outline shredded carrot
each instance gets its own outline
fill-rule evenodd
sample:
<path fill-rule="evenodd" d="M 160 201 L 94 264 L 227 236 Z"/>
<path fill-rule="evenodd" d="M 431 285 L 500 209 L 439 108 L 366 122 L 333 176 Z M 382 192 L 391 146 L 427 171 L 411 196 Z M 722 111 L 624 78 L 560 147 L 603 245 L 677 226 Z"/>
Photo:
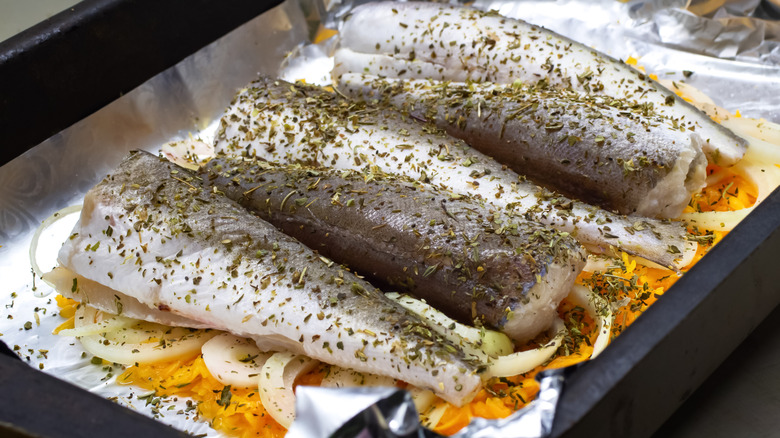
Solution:
<path fill-rule="evenodd" d="M 437 432 L 446 435 L 452 435 L 470 423 L 472 415 L 468 405 L 464 407 L 458 407 L 452 406 L 448 407 L 438 424 L 433 430 Z"/>
<path fill-rule="evenodd" d="M 197 410 L 199 415 L 209 420 L 213 428 L 224 433 L 242 438 L 257 437 L 282 437 L 286 430 L 273 420 L 263 407 L 256 388 L 229 388 L 217 381 L 209 372 L 201 356 L 199 355 L 188 359 L 147 365 L 138 365 L 127 368 L 118 378 L 119 384 L 134 385 L 146 389 L 155 391 L 155 396 L 166 396 L 189 397 L 197 401 Z M 320 384 L 322 377 L 320 372 L 316 371 L 301 377 L 301 384 Z"/>
<path fill-rule="evenodd" d="M 56 335 L 57 334 L 61 331 L 67 329 L 71 329 L 75 327 L 75 317 L 71 317 L 66 320 L 66 321 L 59 325 L 54 329 L 52 333 Z"/>
<path fill-rule="evenodd" d="M 707 168 L 707 175 L 718 174 L 722 176 L 718 182 L 706 187 L 699 193 L 695 195 L 685 212 L 718 211 L 733 211 L 752 206 L 755 202 L 758 193 L 757 188 L 740 176 L 729 169 L 721 168 L 715 165 L 709 165 Z"/>
<path fill-rule="evenodd" d="M 79 303 L 76 301 L 58 294 L 55 298 L 56 303 L 61 309 L 59 313 L 61 317 L 66 318 L 66 321 L 59 325 L 53 330 L 53 334 L 57 334 L 61 331 L 67 329 L 71 329 L 75 327 L 75 313 L 78 307 Z"/>
<path fill-rule="evenodd" d="M 313 43 L 317 44 L 330 38 L 339 33 L 335 30 L 326 28 L 320 25 L 314 38 Z"/>
<path fill-rule="evenodd" d="M 76 301 L 58 294 L 55 298 L 56 303 L 60 309 L 60 315 L 64 318 L 70 318 L 74 316 L 78 306 L 80 303 Z"/>

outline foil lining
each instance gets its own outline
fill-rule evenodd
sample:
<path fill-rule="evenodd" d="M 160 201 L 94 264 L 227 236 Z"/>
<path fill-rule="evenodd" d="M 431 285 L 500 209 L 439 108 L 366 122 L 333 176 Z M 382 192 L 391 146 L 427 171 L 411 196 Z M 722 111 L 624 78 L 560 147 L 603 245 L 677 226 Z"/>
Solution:
<path fill-rule="evenodd" d="M 0 168 L 0 278 L 4 279 L 0 294 L 0 339 L 30 365 L 190 433 L 219 436 L 193 413 L 185 414 L 185 401 L 163 400 L 164 409 L 150 402 L 149 392 L 114 384 L 119 370 L 112 366 L 93 365 L 76 340 L 50 335 L 61 320 L 52 296 L 37 297 L 49 287 L 33 279 L 28 254 L 31 237 L 40 222 L 62 207 L 80 203 L 84 194 L 117 164 L 132 148 L 157 152 L 161 144 L 193 135 L 209 140 L 220 115 L 235 93 L 259 73 L 328 84 L 332 60 L 329 56 L 338 41 L 334 37 L 317 44 L 310 43 L 321 28 L 337 29 L 339 21 L 361 0 L 289 0 L 153 78 L 101 110 L 51 138 Z M 618 2 L 613 0 L 507 1 L 476 0 L 474 6 L 539 24 L 592 46 L 617 58 L 637 57 L 640 64 L 663 79 L 685 81 L 701 89 L 726 109 L 780 123 L 780 1 L 776 0 L 670 0 Z M 307 388 L 300 391 L 299 405 L 300 419 L 290 432 L 290 436 L 313 436 L 315 430 L 334 432 L 334 436 L 437 436 L 420 426 L 407 394 L 392 389 L 332 390 Z M 475 420 L 457 437 L 543 437 L 549 432 L 558 395 L 564 382 L 565 370 L 540 374 L 542 389 L 536 402 L 505 420 Z M 59 222 L 42 235 L 37 260 L 45 270 L 54 266 L 57 250 L 75 222 L 75 215 Z"/>
<path fill-rule="evenodd" d="M 617 2 L 609 0 L 597 0 L 589 3 L 572 0 L 555 1 L 501 2 L 476 0 L 475 7 L 497 9 L 505 15 L 524 19 L 547 27 L 585 43 L 592 39 L 613 39 L 617 36 L 643 41 L 652 45 L 672 48 L 689 53 L 705 55 L 721 59 L 776 66 L 780 64 L 780 9 L 778 2 L 753 0 L 670 0 Z M 604 47 L 623 45 L 612 42 L 598 45 Z"/>
<path fill-rule="evenodd" d="M 639 64 L 662 79 L 687 82 L 712 97 L 715 102 L 733 112 L 739 110 L 743 115 L 780 122 L 780 27 L 778 0 L 636 0 L 625 2 L 610 0 L 596 0 L 590 1 L 568 0 L 551 1 L 545 0 L 515 1 L 475 0 L 474 7 L 486 10 L 497 10 L 503 15 L 538 24 L 620 59 L 638 58 Z"/>
<path fill-rule="evenodd" d="M 408 392 L 390 388 L 332 388 L 300 387 L 296 392 L 296 411 L 299 416 L 288 431 L 288 438 L 371 438 L 408 438 L 417 437 L 433 438 L 442 436 L 421 426 L 415 405 Z M 537 399 L 525 408 L 504 419 L 494 420 L 474 418 L 468 426 L 452 436 L 456 438 L 538 438 L 547 436 L 551 431 L 556 405 L 566 377 L 576 366 L 567 368 L 544 371 L 536 375 L 541 387 Z M 322 409 L 322 406 L 340 406 L 337 412 Z"/>

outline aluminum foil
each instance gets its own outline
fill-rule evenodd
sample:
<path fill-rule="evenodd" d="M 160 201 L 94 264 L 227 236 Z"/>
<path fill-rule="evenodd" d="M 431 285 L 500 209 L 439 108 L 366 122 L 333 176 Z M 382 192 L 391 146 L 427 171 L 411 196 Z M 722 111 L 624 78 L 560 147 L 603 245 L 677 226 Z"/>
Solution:
<path fill-rule="evenodd" d="M 92 364 L 76 340 L 50 335 L 61 320 L 51 296 L 41 298 L 47 287 L 33 279 L 28 254 L 31 237 L 40 222 L 62 207 L 80 203 L 84 194 L 118 163 L 130 149 L 159 150 L 160 144 L 192 135 L 210 139 L 216 122 L 236 91 L 259 73 L 328 84 L 335 38 L 316 45 L 309 43 L 320 27 L 337 28 L 339 22 L 359 0 L 289 0 L 158 75 L 101 110 L 51 138 L 0 168 L 0 310 L 0 338 L 30 365 L 184 430 L 215 437 L 217 433 L 193 414 L 177 415 L 185 401 L 163 401 L 164 409 L 149 403 L 148 393 L 114 384 L 118 369 Z M 703 90 L 728 110 L 780 122 L 780 21 L 780 0 L 642 1 L 619 2 L 614 0 L 506 1 L 477 0 L 475 6 L 540 24 L 620 58 L 637 57 L 640 64 L 663 79 L 683 80 Z M 300 391 L 300 421 L 293 426 L 291 436 L 310 436 L 319 429 L 345 436 L 435 436 L 420 428 L 407 396 L 394 390 L 334 391 L 309 389 Z M 542 437 L 548 433 L 565 372 L 545 373 L 539 398 L 530 407 L 503 421 L 475 420 L 459 437 Z M 44 269 L 54 266 L 56 252 L 76 219 L 72 216 L 56 224 L 41 237 L 37 260 Z"/>
<path fill-rule="evenodd" d="M 722 59 L 776 66 L 780 64 L 780 9 L 778 1 L 742 0 L 676 0 L 618 2 L 609 0 L 598 0 L 590 2 L 570 1 L 556 1 L 553 6 L 547 1 L 517 2 L 499 2 L 478 0 L 474 6 L 499 9 L 505 15 L 526 19 L 566 34 L 586 43 L 593 39 L 613 39 L 618 36 L 641 40 L 648 44 L 672 48 L 689 53 L 705 55 Z M 616 46 L 613 41 L 599 46 L 604 47 Z"/>
<path fill-rule="evenodd" d="M 425 437 L 432 438 L 441 436 L 421 426 L 415 405 L 410 395 L 405 391 L 389 388 L 329 388 L 301 387 L 296 392 L 296 411 L 299 415 L 287 434 L 288 438 L 350 438 L 354 437 L 399 438 Z M 541 387 L 537 398 L 525 408 L 504 419 L 492 420 L 476 418 L 465 428 L 455 434 L 453 438 L 538 438 L 547 436 L 551 431 L 556 405 L 565 381 L 565 375 L 574 370 L 575 366 L 568 369 L 547 370 L 536 375 Z M 340 406 L 337 412 L 325 410 L 321 406 Z"/>
<path fill-rule="evenodd" d="M 157 405 L 151 403 L 150 392 L 114 384 L 120 368 L 91 364 L 91 355 L 84 356 L 78 340 L 51 335 L 52 330 L 63 321 L 52 295 L 42 298 L 35 296 L 48 291 L 49 287 L 33 278 L 28 254 L 33 233 L 42 221 L 63 207 L 80 204 L 85 193 L 115 167 L 130 150 L 141 149 L 156 152 L 164 142 L 195 136 L 208 136 L 236 91 L 259 74 L 275 75 L 285 56 L 310 37 L 304 9 L 298 2 L 290 1 L 265 13 L 148 81 L 94 114 L 40 144 L 0 168 L 0 309 L 4 310 L 0 319 L 0 338 L 30 365 L 86 389 L 193 434 L 219 435 L 204 422 L 196 420 L 194 410 L 181 416 L 174 413 L 186 410 L 185 401 L 164 400 Z M 75 215 L 57 223 L 40 237 L 38 261 L 43 271 L 54 267 L 57 252 L 76 220 Z"/>
<path fill-rule="evenodd" d="M 636 0 L 625 2 L 610 0 L 551 0 L 512 1 L 477 0 L 474 4 L 476 8 L 497 10 L 504 15 L 541 25 L 620 59 L 639 58 L 639 64 L 660 78 L 687 82 L 711 96 L 717 103 L 733 112 L 739 110 L 744 115 L 780 122 L 780 9 L 779 0 Z"/>

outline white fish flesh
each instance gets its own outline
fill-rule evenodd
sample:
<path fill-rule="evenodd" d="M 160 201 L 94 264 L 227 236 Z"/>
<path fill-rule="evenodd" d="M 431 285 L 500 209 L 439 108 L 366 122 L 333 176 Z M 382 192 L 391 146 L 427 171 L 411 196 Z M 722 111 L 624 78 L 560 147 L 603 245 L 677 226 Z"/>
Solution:
<path fill-rule="evenodd" d="M 455 200 L 448 194 L 397 176 L 273 165 L 262 161 L 232 156 L 217 156 L 198 174 L 204 181 L 284 232 L 325 256 L 367 277 L 375 285 L 389 291 L 410 293 L 424 300 L 438 310 L 464 323 L 499 329 L 518 342 L 528 341 L 551 326 L 561 301 L 569 294 L 577 276 L 584 266 L 586 255 L 584 249 L 569 235 L 520 218 L 507 218 L 495 207 L 467 196 Z"/>
<path fill-rule="evenodd" d="M 248 86 L 238 94 L 222 119 L 215 143 L 217 152 L 260 158 L 280 164 L 295 163 L 340 169 L 365 170 L 377 169 L 386 174 L 398 174 L 434 185 L 443 190 L 478 197 L 502 210 L 548 225 L 571 234 L 592 251 L 609 251 L 614 247 L 671 268 L 680 268 L 686 266 L 692 253 L 686 239 L 688 234 L 682 224 L 655 220 L 636 216 L 622 216 L 558 195 L 529 182 L 495 161 L 434 127 L 419 124 L 391 108 L 368 107 L 364 102 L 351 101 L 317 87 L 261 78 Z"/>
<path fill-rule="evenodd" d="M 639 104 L 652 105 L 654 110 L 677 122 L 680 129 L 697 133 L 702 138 L 702 146 L 710 161 L 721 166 L 731 166 L 745 154 L 746 142 L 641 72 L 620 61 L 544 28 L 518 20 L 503 17 L 494 12 L 483 12 L 471 8 L 422 2 L 377 2 L 356 7 L 340 29 L 340 48 L 335 55 L 334 78 L 348 72 L 369 74 L 387 77 L 486 82 L 512 85 L 516 81 L 533 86 L 541 81 L 550 85 L 591 94 L 601 94 L 635 101 Z"/>
<path fill-rule="evenodd" d="M 344 94 L 370 102 L 383 100 L 421 120 L 430 122 L 537 183 L 571 197 L 621 213 L 664 218 L 677 218 L 693 197 L 705 186 L 707 160 L 701 149 L 701 139 L 697 133 L 679 130 L 677 124 L 647 106 L 635 105 L 629 100 L 582 94 L 557 88 L 415 80 L 384 79 L 368 75 L 348 73 L 341 76 L 339 88 Z"/>
<path fill-rule="evenodd" d="M 131 296 L 144 304 L 238 336 L 252 338 L 267 346 L 269 337 L 278 347 L 328 363 L 365 372 L 393 377 L 430 390 L 456 405 L 467 403 L 481 387 L 480 365 L 466 359 L 460 348 L 436 335 L 430 327 L 354 274 L 322 262 L 317 254 L 216 192 L 200 186 L 199 179 L 186 170 L 141 151 L 127 157 L 116 171 L 87 193 L 79 222 L 57 256 L 60 265 L 84 277 Z"/>

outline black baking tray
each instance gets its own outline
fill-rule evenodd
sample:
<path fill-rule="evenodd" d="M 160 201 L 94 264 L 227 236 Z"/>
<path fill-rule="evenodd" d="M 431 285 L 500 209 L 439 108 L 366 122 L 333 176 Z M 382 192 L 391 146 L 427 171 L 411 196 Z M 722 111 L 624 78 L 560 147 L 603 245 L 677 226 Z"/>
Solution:
<path fill-rule="evenodd" d="M 567 380 L 552 430 L 553 437 L 649 437 L 780 302 L 780 270 L 775 267 L 780 255 L 780 192 L 776 191 L 753 212 L 596 359 L 578 368 Z M 0 164 L 6 163 L 42 141 L 81 120 L 192 53 L 281 1 L 239 0 L 87 0 L 0 44 L 0 127 L 4 135 Z M 0 435 L 48 437 L 87 436 L 182 436 L 180 432 L 31 368 L 9 355 L 0 354 L 0 408 Z"/>
<path fill-rule="evenodd" d="M 3 134 L 0 166 L 53 135 L 93 113 L 162 71 L 174 65 L 191 54 L 265 11 L 279 4 L 282 0 L 84 0 L 74 6 L 0 43 L 0 130 Z"/>
<path fill-rule="evenodd" d="M 648 437 L 681 405 L 780 302 L 780 270 L 776 267 L 780 256 L 780 190 L 776 190 L 765 200 L 623 333 L 597 358 L 576 370 L 570 378 L 559 402 L 553 429 L 553 437 Z"/>

